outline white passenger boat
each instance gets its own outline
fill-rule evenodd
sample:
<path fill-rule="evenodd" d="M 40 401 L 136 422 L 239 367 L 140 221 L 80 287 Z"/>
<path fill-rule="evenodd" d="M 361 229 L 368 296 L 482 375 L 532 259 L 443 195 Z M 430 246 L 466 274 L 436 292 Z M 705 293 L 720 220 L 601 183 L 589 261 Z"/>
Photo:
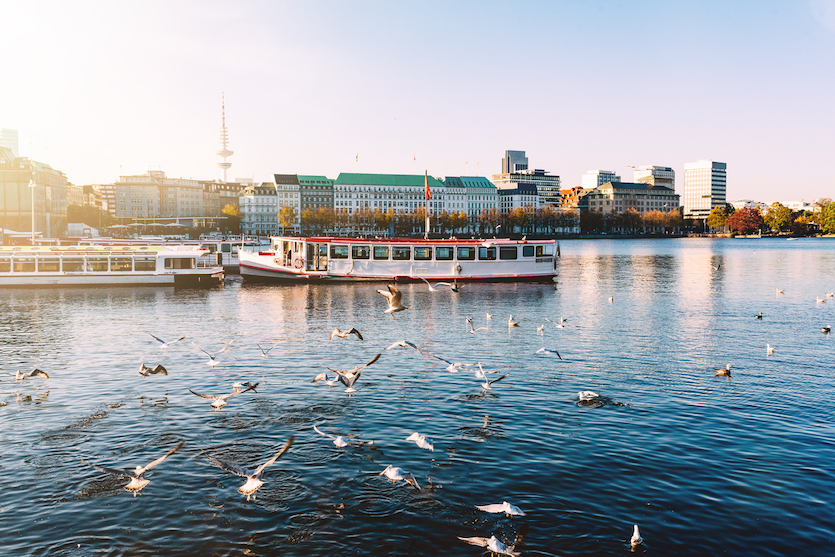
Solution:
<path fill-rule="evenodd" d="M 210 266 L 198 260 L 209 251 L 204 248 L 193 246 L 134 246 L 0 246 L 0 286 L 129 285 L 203 285 L 218 284 L 223 277 L 223 268 L 219 266 Z"/>
<path fill-rule="evenodd" d="M 550 280 L 556 275 L 556 240 L 450 239 L 360 239 L 340 237 L 272 237 L 269 250 L 239 252 L 240 272 L 246 280 L 289 280 L 356 281 L 421 280 L 501 281 Z"/>

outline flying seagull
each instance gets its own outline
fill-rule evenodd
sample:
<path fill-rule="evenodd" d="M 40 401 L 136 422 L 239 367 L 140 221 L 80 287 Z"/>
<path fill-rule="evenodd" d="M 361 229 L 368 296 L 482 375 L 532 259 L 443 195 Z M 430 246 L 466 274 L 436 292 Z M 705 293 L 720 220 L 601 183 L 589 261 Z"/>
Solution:
<path fill-rule="evenodd" d="M 476 508 L 489 513 L 505 513 L 507 517 L 518 516 L 525 516 L 525 513 L 520 508 L 505 501 L 500 504 L 481 505 L 476 505 Z"/>
<path fill-rule="evenodd" d="M 394 319 L 394 313 L 397 312 L 409 309 L 408 307 L 403 306 L 401 302 L 402 298 L 402 293 L 397 288 L 392 285 L 387 285 L 388 291 L 378 290 L 376 292 L 388 300 L 388 308 L 383 312 L 391 315 L 392 319 Z"/>
<path fill-rule="evenodd" d="M 465 318 L 469 328 L 468 331 L 469 333 L 474 334 L 477 332 L 482 331 L 488 331 L 488 327 L 484 327 L 474 328 L 473 320 L 469 317 Z"/>
<path fill-rule="evenodd" d="M 402 480 L 413 486 L 420 492 L 420 488 L 413 474 L 406 471 L 399 467 L 394 467 L 390 465 L 378 475 L 384 475 L 395 484 L 397 481 Z"/>
<path fill-rule="evenodd" d="M 401 340 L 385 348 L 385 350 L 389 350 L 397 348 L 412 348 L 419 352 L 421 351 L 419 347 L 413 343 L 405 340 Z"/>
<path fill-rule="evenodd" d="M 517 557 L 521 554 L 513 550 L 514 546 L 508 546 L 499 541 L 494 535 L 489 538 L 477 537 L 459 537 L 459 539 L 469 544 L 487 548 L 492 553 L 500 555 L 507 555 L 513 557 Z"/>
<path fill-rule="evenodd" d="M 265 462 L 257 468 L 252 470 L 248 470 L 233 464 L 222 461 L 208 454 L 205 450 L 200 449 L 212 463 L 216 466 L 227 472 L 243 477 L 248 479 L 237 491 L 247 497 L 247 501 L 250 501 L 250 496 L 255 499 L 256 492 L 264 483 L 261 478 L 265 469 L 272 464 L 286 452 L 294 441 L 294 436 L 291 436 L 280 451 L 273 457 Z"/>
<path fill-rule="evenodd" d="M 415 432 L 405 439 L 407 441 L 414 441 L 419 448 L 429 450 L 434 452 L 434 446 L 428 438 L 424 435 Z"/>
<path fill-rule="evenodd" d="M 448 286 L 452 289 L 454 288 L 452 283 L 444 282 L 439 282 L 437 283 L 433 286 L 428 280 L 423 277 L 419 277 L 428 285 L 430 291 L 435 293 L 440 286 Z"/>
<path fill-rule="evenodd" d="M 357 372 L 349 377 L 347 375 L 339 374 L 338 377 L 340 382 L 347 387 L 345 392 L 349 394 L 356 392 L 354 385 L 358 379 L 361 375 L 361 371 L 357 371 Z"/>
<path fill-rule="evenodd" d="M 334 328 L 330 335 L 329 340 L 333 339 L 335 335 L 336 336 L 342 339 L 346 339 L 350 334 L 354 334 L 360 340 L 364 340 L 360 332 L 355 328 L 353 328 L 347 331 L 342 331 L 337 328 Z"/>
<path fill-rule="evenodd" d="M 503 379 L 509 375 L 505 374 L 495 379 L 491 380 L 484 379 L 484 382 L 481 383 L 482 389 L 486 391 L 488 390 L 492 390 L 491 385 Z"/>
<path fill-rule="evenodd" d="M 542 347 L 536 351 L 536 354 L 557 355 L 560 360 L 562 360 L 561 356 L 557 350 L 553 350 Z"/>
<path fill-rule="evenodd" d="M 100 467 L 86 461 L 82 457 L 81 461 L 86 464 L 101 472 L 114 475 L 129 477 L 130 480 L 128 484 L 124 486 L 125 490 L 133 492 L 134 498 L 138 492 L 141 496 L 142 489 L 148 484 L 150 480 L 144 478 L 143 474 L 147 471 L 163 462 L 168 457 L 180 449 L 183 445 L 184 441 L 181 442 L 161 457 L 153 461 L 144 467 L 136 466 L 135 469 L 116 469 Z"/>
<path fill-rule="evenodd" d="M 24 381 L 28 378 L 42 378 L 46 379 L 49 378 L 48 374 L 37 368 L 32 369 L 34 370 L 25 373 L 21 373 L 20 370 L 17 370 L 15 376 L 15 380 L 22 380 Z"/>
<path fill-rule="evenodd" d="M 339 370 L 332 368 L 328 367 L 328 371 L 329 370 L 335 373 L 341 377 L 346 376 L 350 379 L 362 369 L 376 362 L 380 357 L 382 353 L 379 353 L 366 363 L 348 370 Z"/>
<path fill-rule="evenodd" d="M 192 394 L 206 399 L 213 400 L 211 407 L 217 411 L 227 404 L 227 399 L 234 396 L 250 390 L 254 390 L 257 384 L 255 384 L 242 389 L 243 390 L 235 390 L 231 393 L 217 396 L 198 393 L 190 389 L 188 389 Z"/>
<path fill-rule="evenodd" d="M 324 372 L 317 375 L 311 382 L 314 383 L 320 381 L 324 381 L 327 386 L 332 387 L 338 385 L 340 381 L 339 382 L 338 376 L 332 380 L 328 378 L 327 372 Z"/>
<path fill-rule="evenodd" d="M 261 352 L 261 357 L 263 358 L 267 358 L 269 353 L 276 345 L 276 344 L 267 349 L 266 350 L 256 343 L 256 344 Z"/>
<path fill-rule="evenodd" d="M 144 362 L 140 364 L 139 374 L 143 376 L 143 377 L 147 377 L 152 374 L 160 374 L 168 375 L 167 370 L 160 364 L 155 365 L 151 368 L 147 367 Z"/>
<path fill-rule="evenodd" d="M 257 393 L 256 387 L 257 387 L 259 383 L 243 382 L 236 382 L 231 385 L 236 394 L 244 391 L 250 389 Z"/>
<path fill-rule="evenodd" d="M 731 374 L 731 364 L 727 364 L 725 368 L 714 368 L 714 371 L 716 371 L 716 376 L 730 376 Z"/>
<path fill-rule="evenodd" d="M 217 365 L 218 362 L 217 359 L 222 353 L 226 351 L 233 341 L 234 339 L 228 342 L 215 356 L 213 356 L 201 348 L 195 343 L 192 341 L 193 345 L 210 358 L 206 364 L 213 368 Z"/>
<path fill-rule="evenodd" d="M 149 333 L 149 335 L 161 344 L 160 348 L 163 349 L 167 348 L 170 345 L 185 339 L 188 338 L 188 335 L 185 335 L 175 340 L 167 342 Z"/>
<path fill-rule="evenodd" d="M 427 352 L 426 354 L 434 358 L 447 364 L 446 370 L 451 373 L 455 373 L 459 371 L 465 367 L 471 367 L 476 364 L 469 364 L 458 362 L 452 362 L 446 359 Z"/>
<path fill-rule="evenodd" d="M 318 429 L 319 428 L 314 424 L 313 428 L 316 432 L 323 436 L 329 437 L 333 440 L 333 444 L 337 447 L 340 448 L 351 445 L 350 444 L 344 437 L 340 435 L 339 436 L 335 436 L 325 433 Z"/>

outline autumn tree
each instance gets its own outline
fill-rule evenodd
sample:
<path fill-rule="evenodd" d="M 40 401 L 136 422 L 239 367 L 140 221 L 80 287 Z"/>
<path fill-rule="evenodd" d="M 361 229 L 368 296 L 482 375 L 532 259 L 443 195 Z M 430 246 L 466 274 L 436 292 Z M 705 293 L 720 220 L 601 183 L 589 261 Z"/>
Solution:
<path fill-rule="evenodd" d="M 237 204 L 227 203 L 223 208 L 221 212 L 222 216 L 226 217 L 224 221 L 224 228 L 233 234 L 237 234 L 241 233 L 241 224 L 242 214 Z"/>
<path fill-rule="evenodd" d="M 726 228 L 729 215 L 725 206 L 720 207 L 718 206 L 713 208 L 707 218 L 707 226 L 713 230 Z"/>
<path fill-rule="evenodd" d="M 731 230 L 745 235 L 749 235 L 755 233 L 762 227 L 763 223 L 762 217 L 757 209 L 749 208 L 744 208 L 737 211 L 727 219 L 727 225 Z"/>
<path fill-rule="evenodd" d="M 788 229 L 794 219 L 792 210 L 778 202 L 774 202 L 769 206 L 763 219 L 765 224 L 771 229 L 777 231 Z"/>
<path fill-rule="evenodd" d="M 296 223 L 297 220 L 295 208 L 289 206 L 285 206 L 280 209 L 277 216 L 278 216 L 279 224 L 285 229 L 289 228 L 292 229 Z"/>
<path fill-rule="evenodd" d="M 580 214 L 579 224 L 581 232 L 586 234 L 596 232 L 602 231 L 604 220 L 602 214 L 596 211 L 588 211 Z"/>
<path fill-rule="evenodd" d="M 818 223 L 822 231 L 827 234 L 831 234 L 835 233 L 835 202 L 830 202 L 824 206 L 823 206 L 818 216 Z"/>

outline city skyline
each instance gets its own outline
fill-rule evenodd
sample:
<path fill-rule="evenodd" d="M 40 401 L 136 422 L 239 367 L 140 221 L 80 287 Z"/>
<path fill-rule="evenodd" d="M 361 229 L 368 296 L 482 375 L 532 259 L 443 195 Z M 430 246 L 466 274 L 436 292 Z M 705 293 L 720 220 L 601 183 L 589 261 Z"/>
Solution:
<path fill-rule="evenodd" d="M 291 172 L 335 176 L 342 172 L 485 176 L 499 173 L 505 150 L 525 150 L 531 165 L 561 176 L 563 189 L 580 185 L 582 175 L 592 169 L 609 169 L 631 180 L 631 166 L 657 165 L 673 167 L 679 192 L 685 163 L 705 158 L 728 163 L 728 200 L 832 197 L 833 177 L 820 171 L 835 148 L 835 115 L 828 98 L 835 80 L 827 67 L 835 51 L 835 1 L 815 0 L 792 3 L 636 2 L 625 6 L 583 2 L 474 3 L 401 5 L 373 2 L 345 5 L 338 3 L 135 3 L 120 5 L 94 2 L 66 5 L 56 2 L 4 3 L 3 11 L 20 23 L 0 38 L 0 46 L 11 55 L 2 72 L 11 78 L 0 92 L 0 127 L 19 130 L 20 154 L 51 164 L 76 184 L 113 183 L 118 177 L 162 169 L 170 176 L 217 180 L 221 95 L 225 93 L 229 148 L 235 152 L 230 177 L 269 181 L 274 173 Z"/>

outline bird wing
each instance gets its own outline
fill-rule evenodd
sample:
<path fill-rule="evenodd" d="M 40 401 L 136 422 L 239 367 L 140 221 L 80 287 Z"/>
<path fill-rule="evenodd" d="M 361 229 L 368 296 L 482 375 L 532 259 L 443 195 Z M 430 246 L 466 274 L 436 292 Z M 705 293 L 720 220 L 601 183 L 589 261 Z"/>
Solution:
<path fill-rule="evenodd" d="M 488 384 L 492 385 L 492 384 L 497 382 L 503 379 L 509 375 L 507 374 L 505 374 L 498 378 L 490 381 L 488 381 Z"/>
<path fill-rule="evenodd" d="M 403 476 L 403 480 L 405 481 L 414 487 L 420 492 L 420 488 L 417 482 L 417 481 L 412 473 L 404 473 Z"/>
<path fill-rule="evenodd" d="M 323 432 L 320 430 L 318 428 L 315 424 L 313 427 L 313 428 L 315 431 L 321 435 L 326 436 L 333 439 L 335 437 L 331 435 Z"/>
<path fill-rule="evenodd" d="M 103 467 L 98 466 L 87 461 L 82 458 L 80 460 L 84 463 L 103 473 L 121 476 L 130 477 L 137 477 L 133 470 L 125 469 L 115 469 Z"/>
<path fill-rule="evenodd" d="M 360 376 L 362 372 L 358 372 L 349 378 L 343 374 L 339 374 L 339 381 L 349 388 L 352 388 L 356 381 Z"/>
<path fill-rule="evenodd" d="M 158 364 L 149 370 L 149 373 L 153 374 L 157 374 L 161 373 L 167 375 L 167 371 L 165 367 L 164 367 L 160 364 Z"/>
<path fill-rule="evenodd" d="M 175 340 L 168 343 L 169 345 L 183 340 L 189 337 L 187 336 L 189 335 L 185 335 Z"/>
<path fill-rule="evenodd" d="M 149 333 L 150 336 L 165 346 L 166 342 L 159 338 Z"/>
<path fill-rule="evenodd" d="M 332 340 L 334 336 L 336 336 L 340 334 L 340 330 L 338 328 L 334 328 L 336 329 L 333 329 L 330 335 L 329 340 Z"/>
<path fill-rule="evenodd" d="M 228 347 L 231 345 L 234 340 L 235 339 L 232 339 L 225 345 L 223 349 L 221 349 L 218 353 L 218 355 L 226 351 L 227 351 Z"/>
<path fill-rule="evenodd" d="M 391 303 L 392 305 L 393 293 L 377 289 L 376 292 L 387 299 L 390 305 Z"/>
<path fill-rule="evenodd" d="M 29 372 L 28 376 L 33 377 L 38 377 L 49 378 L 48 374 L 45 372 L 39 369 L 34 369 L 33 371 Z"/>
<path fill-rule="evenodd" d="M 201 450 L 210 461 L 216 466 L 227 472 L 243 477 L 248 477 L 249 475 L 247 470 L 243 468 L 233 464 L 226 462 L 220 460 L 212 456 L 205 452 L 202 448 Z"/>
<path fill-rule="evenodd" d="M 498 513 L 504 511 L 504 504 L 491 504 L 489 505 L 476 505 L 476 508 L 489 513 Z"/>
<path fill-rule="evenodd" d="M 488 542 L 488 538 L 478 537 L 459 537 L 457 538 L 469 544 L 482 547 L 487 547 Z"/>
<path fill-rule="evenodd" d="M 208 356 L 209 358 L 214 359 L 214 357 L 210 354 L 197 345 L 193 340 L 192 343 L 192 344 L 202 352 Z"/>
<path fill-rule="evenodd" d="M 401 305 L 401 300 L 402 294 L 397 288 L 392 285 L 387 285 L 388 289 L 391 293 L 391 297 L 390 301 L 391 305 L 396 306 Z"/>
<path fill-rule="evenodd" d="M 327 380 L 327 374 L 328 373 L 324 372 L 319 374 L 310 382 L 317 382 L 323 380 Z"/>
<path fill-rule="evenodd" d="M 165 460 L 169 456 L 176 452 L 184 445 L 185 441 L 181 441 L 178 445 L 159 458 L 153 461 L 144 467 L 138 472 L 140 475 L 146 471 L 156 466 Z"/>
<path fill-rule="evenodd" d="M 352 328 L 348 333 L 349 334 L 355 334 L 358 338 L 360 340 L 364 340 L 361 334 L 356 328 Z"/>
<path fill-rule="evenodd" d="M 289 449 L 292 444 L 294 440 L 294 436 L 291 436 L 285 444 L 283 448 L 273 457 L 264 463 L 257 469 L 255 471 L 253 475 L 255 478 L 259 477 L 266 468 L 272 464 L 279 458 Z"/>
<path fill-rule="evenodd" d="M 441 285 L 445 285 L 451 287 L 453 286 L 452 283 L 444 282 L 437 282 L 435 286 L 436 288 Z"/>
<path fill-rule="evenodd" d="M 193 390 L 189 389 L 188 389 L 191 393 L 197 396 L 207 399 L 211 400 L 215 400 L 219 398 L 221 398 L 213 395 L 208 395 L 195 392 Z"/>
<path fill-rule="evenodd" d="M 431 287 L 431 285 L 429 281 L 423 277 L 422 276 L 418 278 L 422 279 L 421 280 Z"/>
<path fill-rule="evenodd" d="M 354 369 L 353 371 L 356 372 L 374 363 L 380 358 L 381 354 L 381 353 L 376 354 L 371 360 L 364 364 Z"/>
<path fill-rule="evenodd" d="M 260 350 L 262 355 L 265 356 L 266 356 L 269 351 L 270 350 L 265 351 L 260 345 L 256 343 L 256 347 L 257 345 L 259 349 Z"/>

